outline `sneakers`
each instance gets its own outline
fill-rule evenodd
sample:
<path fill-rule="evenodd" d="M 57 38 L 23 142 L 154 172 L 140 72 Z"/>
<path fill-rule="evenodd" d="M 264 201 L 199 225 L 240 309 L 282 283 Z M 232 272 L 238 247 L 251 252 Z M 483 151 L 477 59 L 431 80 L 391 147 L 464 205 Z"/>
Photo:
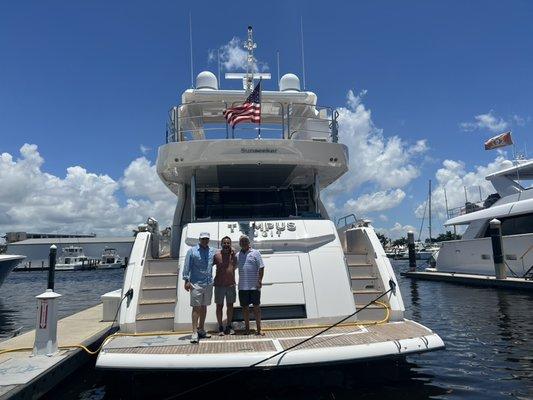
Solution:
<path fill-rule="evenodd" d="M 194 344 L 198 344 L 199 340 L 199 336 L 198 333 L 194 333 L 191 335 L 191 339 L 190 342 Z"/>
<path fill-rule="evenodd" d="M 218 331 L 219 332 L 218 335 L 220 336 L 224 336 L 225 332 L 226 333 L 223 326 L 219 326 Z"/>
<path fill-rule="evenodd" d="M 234 335 L 235 333 L 235 332 L 231 327 L 229 324 L 228 326 L 226 326 L 224 330 L 224 334 L 229 335 Z M 219 331 L 221 327 L 222 328 L 221 326 L 219 329 Z"/>
<path fill-rule="evenodd" d="M 211 338 L 211 335 L 204 330 L 203 329 L 199 329 L 198 332 L 198 336 L 200 339 L 204 339 Z"/>

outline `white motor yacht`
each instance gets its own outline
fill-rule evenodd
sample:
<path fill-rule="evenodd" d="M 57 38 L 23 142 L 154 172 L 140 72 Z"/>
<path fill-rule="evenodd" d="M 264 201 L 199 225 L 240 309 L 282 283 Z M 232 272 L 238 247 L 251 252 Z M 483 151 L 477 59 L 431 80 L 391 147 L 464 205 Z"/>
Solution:
<path fill-rule="evenodd" d="M 261 125 L 242 123 L 231 129 L 226 123 L 223 111 L 235 104 L 242 104 L 256 83 L 252 67 L 244 76 L 245 90 L 221 90 L 214 74 L 204 71 L 198 75 L 195 88 L 182 93 L 182 104 L 171 109 L 166 143 L 159 148 L 157 166 L 159 177 L 176 196 L 176 202 L 169 257 L 160 257 L 157 229 L 144 229 L 137 233 L 125 274 L 119 318 L 119 333 L 105 340 L 95 367 L 119 371 L 180 371 L 225 370 L 247 367 L 266 368 L 301 367 L 399 357 L 444 348 L 444 343 L 436 333 L 404 316 L 405 308 L 393 269 L 373 228 L 368 221 L 354 221 L 337 229 L 320 199 L 320 193 L 347 172 L 348 148 L 337 141 L 337 112 L 331 108 L 318 106 L 316 94 L 301 89 L 299 79 L 293 74 L 284 74 L 279 83 L 279 90 L 261 92 Z M 200 232 L 210 232 L 211 246 L 219 248 L 222 237 L 229 236 L 236 247 L 242 234 L 252 237 L 252 246 L 261 252 L 265 265 L 261 302 L 264 336 L 246 335 L 238 329 L 243 314 L 236 303 L 234 319 L 236 334 L 202 339 L 199 344 L 191 344 L 191 311 L 189 294 L 183 287 L 182 272 L 187 251 L 197 244 Z M 206 330 L 217 330 L 215 307 L 209 306 L 206 320 Z M 347 321 L 321 334 L 324 330 L 347 317 Z M 249 31 L 248 52 L 253 48 Z"/>
<path fill-rule="evenodd" d="M 19 263 L 23 261 L 27 257 L 20 255 L 0 254 L 0 287 L 8 275 Z"/>
<path fill-rule="evenodd" d="M 118 253 L 116 248 L 106 247 L 103 252 L 101 258 L 100 262 L 97 267 L 99 269 L 117 269 L 123 267 L 123 261 Z"/>
<path fill-rule="evenodd" d="M 62 249 L 62 253 L 55 265 L 55 269 L 60 271 L 77 270 L 86 269 L 91 268 L 89 258 L 84 255 L 83 248 L 79 246 L 67 246 Z"/>
<path fill-rule="evenodd" d="M 515 166 L 490 174 L 485 178 L 492 183 L 498 194 L 489 196 L 484 204 L 474 205 L 470 204 L 462 209 L 461 214 L 446 221 L 445 226 L 466 225 L 466 229 L 460 240 L 443 242 L 436 258 L 436 269 L 441 272 L 451 272 L 486 275 L 495 275 L 489 224 L 492 219 L 498 219 L 501 223 L 504 258 L 507 269 L 506 276 L 525 277 L 531 274 L 533 265 L 533 187 L 523 187 L 524 182 L 533 180 L 533 160 L 523 160 L 517 162 Z"/>

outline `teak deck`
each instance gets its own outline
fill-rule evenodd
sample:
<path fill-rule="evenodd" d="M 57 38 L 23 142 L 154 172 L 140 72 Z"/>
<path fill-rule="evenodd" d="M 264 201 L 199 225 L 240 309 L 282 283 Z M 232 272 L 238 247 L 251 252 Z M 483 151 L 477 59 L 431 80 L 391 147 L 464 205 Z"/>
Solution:
<path fill-rule="evenodd" d="M 302 329 L 289 329 L 266 331 L 264 336 L 247 335 L 239 334 L 227 336 L 217 336 L 213 334 L 212 338 L 200 340 L 200 344 L 190 344 L 190 334 L 160 334 L 137 336 L 120 335 L 112 338 L 105 345 L 103 351 L 110 353 L 137 354 L 226 354 L 248 352 L 273 352 L 283 350 L 321 331 L 324 328 L 306 328 Z M 348 326 L 336 327 L 296 348 L 300 349 L 311 349 L 368 344 L 401 340 L 420 337 L 434 333 L 430 330 L 410 321 L 398 322 L 367 326 Z"/>

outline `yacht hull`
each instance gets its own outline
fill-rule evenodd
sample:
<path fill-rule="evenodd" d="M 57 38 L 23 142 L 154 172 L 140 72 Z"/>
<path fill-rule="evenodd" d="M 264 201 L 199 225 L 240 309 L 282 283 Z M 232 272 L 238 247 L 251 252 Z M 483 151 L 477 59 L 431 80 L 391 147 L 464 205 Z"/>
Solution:
<path fill-rule="evenodd" d="M 495 275 L 494 262 L 493 263 L 491 238 L 478 238 L 480 239 L 448 241 L 443 243 L 437 257 L 436 264 L 437 271 L 442 272 L 452 272 L 493 276 Z M 507 276 L 523 276 L 533 264 L 533 234 L 525 234 L 521 235 L 504 236 L 503 240 L 504 260 L 508 267 L 507 272 Z"/>
<path fill-rule="evenodd" d="M 1 286 L 9 274 L 21 261 L 25 259 L 25 256 L 11 255 L 0 255 L 0 286 Z"/>

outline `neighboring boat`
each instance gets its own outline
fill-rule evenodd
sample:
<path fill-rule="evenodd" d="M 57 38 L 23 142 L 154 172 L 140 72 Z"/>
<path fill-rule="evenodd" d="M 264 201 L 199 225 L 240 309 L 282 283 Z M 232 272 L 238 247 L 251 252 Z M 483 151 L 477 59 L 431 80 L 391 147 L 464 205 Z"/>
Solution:
<path fill-rule="evenodd" d="M 83 248 L 79 246 L 67 246 L 62 249 L 62 254 L 55 265 L 55 269 L 60 271 L 89 269 L 94 268 L 92 260 L 85 256 L 83 252 Z"/>
<path fill-rule="evenodd" d="M 252 366 L 258 368 L 304 367 L 392 358 L 444 348 L 444 343 L 434 331 L 404 317 L 404 305 L 394 272 L 370 221 L 355 220 L 338 227 L 331 221 L 319 193 L 341 177 L 348 169 L 348 147 L 337 142 L 337 112 L 330 108 L 317 106 L 317 95 L 300 89 L 299 79 L 293 74 L 284 74 L 279 83 L 279 91 L 261 91 L 261 125 L 242 123 L 231 129 L 223 116 L 226 109 L 243 102 L 255 85 L 253 69 L 250 63 L 248 73 L 243 75 L 246 90 L 219 90 L 216 75 L 204 71 L 197 76 L 196 89 L 187 89 L 182 96 L 183 104 L 172 108 L 166 143 L 159 148 L 157 166 L 159 177 L 177 197 L 171 234 L 170 257 L 160 258 L 158 229 L 143 226 L 137 234 L 125 274 L 119 318 L 119 334 L 105 340 L 96 363 L 97 368 L 119 371 L 219 371 Z M 186 251 L 197 245 L 200 232 L 210 232 L 211 246 L 218 247 L 223 237 L 229 236 L 236 247 L 242 233 L 252 238 L 252 246 L 261 252 L 265 265 L 261 302 L 264 336 L 247 336 L 235 326 L 236 335 L 201 340 L 199 344 L 191 344 L 191 312 L 189 294 L 183 287 L 182 273 Z M 207 309 L 206 329 L 217 329 L 214 304 Z M 316 333 L 357 312 L 344 323 L 312 339 Z M 251 28 L 248 40 L 249 62 L 253 62 Z M 234 321 L 242 321 L 242 310 L 236 303 Z M 304 339 L 311 339 L 305 345 L 291 349 Z"/>
<path fill-rule="evenodd" d="M 0 287 L 8 275 L 19 263 L 27 257 L 20 255 L 0 254 Z"/>
<path fill-rule="evenodd" d="M 123 267 L 123 262 L 122 258 L 118 255 L 117 249 L 109 247 L 106 247 L 103 252 L 101 258 L 100 262 L 97 266 L 97 269 L 117 269 Z"/>
<path fill-rule="evenodd" d="M 451 272 L 487 275 L 495 275 L 489 226 L 489 222 L 493 219 L 497 219 L 501 221 L 503 240 L 504 261 L 507 266 L 507 276 L 526 277 L 532 273 L 533 263 L 533 187 L 525 188 L 522 181 L 533 181 L 533 160 L 520 160 L 513 166 L 489 175 L 485 178 L 490 181 L 498 193 L 491 195 L 481 204 L 475 204 L 469 203 L 462 209 L 461 214 L 446 221 L 445 226 L 467 225 L 467 227 L 461 239 L 443 242 L 436 258 L 436 267 L 438 272 Z"/>

